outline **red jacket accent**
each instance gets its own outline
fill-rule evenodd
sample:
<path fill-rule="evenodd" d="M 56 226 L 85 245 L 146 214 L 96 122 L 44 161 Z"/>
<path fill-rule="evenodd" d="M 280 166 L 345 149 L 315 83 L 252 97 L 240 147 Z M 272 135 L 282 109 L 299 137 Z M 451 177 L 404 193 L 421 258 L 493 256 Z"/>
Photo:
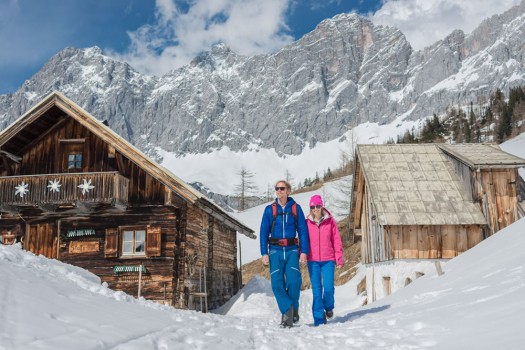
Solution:
<path fill-rule="evenodd" d="M 336 265 L 340 266 L 344 265 L 343 247 L 340 235 L 338 230 L 336 221 L 324 207 L 323 210 L 324 216 L 319 223 L 314 222 L 310 213 L 306 220 L 308 229 L 310 249 L 307 257 L 308 261 L 328 261 L 332 260 L 336 262 Z"/>

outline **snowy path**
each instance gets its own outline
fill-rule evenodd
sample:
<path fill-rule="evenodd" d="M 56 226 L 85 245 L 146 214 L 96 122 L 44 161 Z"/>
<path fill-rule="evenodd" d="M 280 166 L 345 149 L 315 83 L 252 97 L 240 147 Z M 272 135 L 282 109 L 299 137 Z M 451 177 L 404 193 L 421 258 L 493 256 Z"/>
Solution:
<path fill-rule="evenodd" d="M 120 350 L 221 349 L 239 350 L 256 349 L 474 349 L 522 349 L 525 342 L 525 302 L 525 260 L 522 255 L 525 248 L 525 218 L 444 265 L 444 275 L 440 276 L 428 274 L 388 297 L 365 307 L 358 307 L 363 299 L 355 295 L 355 280 L 336 288 L 336 316 L 327 326 L 312 327 L 310 290 L 301 293 L 300 312 L 302 325 L 289 329 L 281 329 L 278 325 L 280 317 L 268 281 L 257 277 L 215 314 L 204 314 L 192 311 L 178 310 L 143 300 L 137 300 L 120 292 L 114 292 L 102 286 L 96 276 L 78 268 L 28 253 L 15 246 L 0 246 L 0 350 L 49 350 L 64 349 L 87 350 L 116 349 Z"/>

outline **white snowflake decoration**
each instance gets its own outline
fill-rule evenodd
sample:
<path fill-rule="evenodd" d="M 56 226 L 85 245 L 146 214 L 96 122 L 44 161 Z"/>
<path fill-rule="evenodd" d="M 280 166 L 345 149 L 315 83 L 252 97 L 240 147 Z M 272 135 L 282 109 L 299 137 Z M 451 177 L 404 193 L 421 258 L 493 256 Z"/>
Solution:
<path fill-rule="evenodd" d="M 63 185 L 61 185 L 59 180 L 58 182 L 55 178 L 53 181 L 49 181 L 49 185 L 47 186 L 51 192 L 56 192 L 54 193 L 60 192 L 60 187 Z"/>
<path fill-rule="evenodd" d="M 24 180 L 22 183 L 15 187 L 16 191 L 15 192 L 15 196 L 19 194 L 22 199 L 26 193 L 27 194 L 29 192 L 28 188 L 28 184 L 25 184 Z"/>
<path fill-rule="evenodd" d="M 91 183 L 91 179 L 89 180 L 83 179 L 83 183 L 82 184 L 77 186 L 77 187 L 82 189 L 82 194 L 84 195 L 90 191 L 90 190 L 94 188 L 93 184 L 92 186 Z"/>

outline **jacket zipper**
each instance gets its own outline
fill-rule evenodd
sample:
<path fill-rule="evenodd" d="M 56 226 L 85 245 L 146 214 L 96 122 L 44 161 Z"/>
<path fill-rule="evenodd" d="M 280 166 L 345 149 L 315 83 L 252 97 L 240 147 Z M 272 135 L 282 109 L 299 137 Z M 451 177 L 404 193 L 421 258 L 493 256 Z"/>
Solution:
<path fill-rule="evenodd" d="M 282 212 L 282 237 L 284 240 L 285 236 L 285 207 L 281 206 Z M 285 260 L 286 258 L 286 251 L 284 245 L 283 248 L 283 256 Z"/>
<path fill-rule="evenodd" d="M 319 221 L 318 228 L 318 235 L 319 239 L 318 240 L 319 256 L 319 261 L 322 261 L 321 256 L 321 236 L 320 227 L 320 223 Z"/>

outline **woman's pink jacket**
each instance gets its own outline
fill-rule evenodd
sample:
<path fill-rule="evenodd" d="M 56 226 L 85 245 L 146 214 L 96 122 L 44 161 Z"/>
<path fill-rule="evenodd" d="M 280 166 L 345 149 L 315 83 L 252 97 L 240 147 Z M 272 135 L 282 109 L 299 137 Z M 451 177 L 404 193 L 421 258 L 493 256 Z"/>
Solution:
<path fill-rule="evenodd" d="M 344 265 L 343 247 L 341 239 L 335 219 L 332 216 L 324 207 L 323 209 L 324 217 L 319 223 L 314 222 L 311 214 L 308 215 L 306 220 L 308 229 L 310 247 L 308 255 L 307 254 L 308 261 L 328 261 L 332 260 L 336 262 L 336 265 L 340 266 Z"/>

